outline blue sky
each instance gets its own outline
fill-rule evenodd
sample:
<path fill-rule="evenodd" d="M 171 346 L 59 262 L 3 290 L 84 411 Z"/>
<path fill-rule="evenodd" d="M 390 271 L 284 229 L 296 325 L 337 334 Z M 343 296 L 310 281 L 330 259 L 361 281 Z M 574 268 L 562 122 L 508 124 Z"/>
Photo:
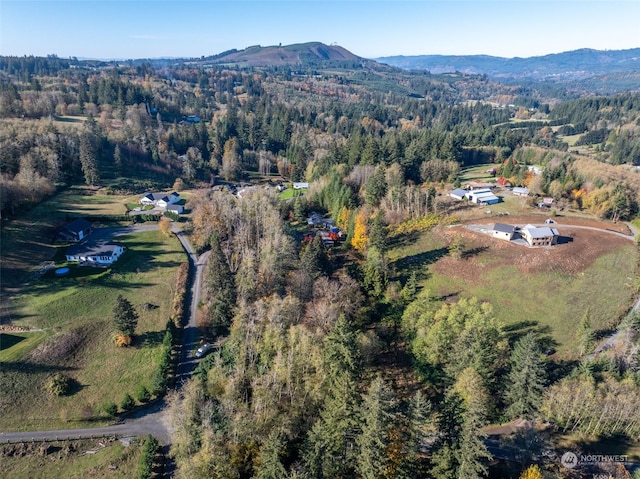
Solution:
<path fill-rule="evenodd" d="M 411 0 L 407 1 L 367 0 L 318 1 L 314 0 L 231 0 L 162 1 L 156 0 L 43 0 L 0 0 L 0 55 L 40 55 L 55 54 L 61 57 L 121 58 L 192 57 L 211 55 L 233 48 L 241 49 L 251 45 L 271 45 L 320 41 L 327 44 L 336 43 L 361 56 L 369 58 L 393 55 L 444 54 L 486 54 L 507 57 L 525 57 L 585 48 L 604 49 L 640 48 L 640 0 Z"/>

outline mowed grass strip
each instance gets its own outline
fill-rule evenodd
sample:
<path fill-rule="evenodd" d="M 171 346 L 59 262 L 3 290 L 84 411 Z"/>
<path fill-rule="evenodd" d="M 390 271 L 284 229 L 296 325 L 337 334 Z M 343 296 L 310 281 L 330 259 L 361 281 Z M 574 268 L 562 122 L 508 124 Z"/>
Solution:
<path fill-rule="evenodd" d="M 107 402 L 119 404 L 126 393 L 134 395 L 140 385 L 151 388 L 150 380 L 159 364 L 177 266 L 187 259 L 176 237 L 167 238 L 160 231 L 148 231 L 116 238 L 128 248 L 121 259 L 109 270 L 74 267 L 68 277 L 57 278 L 52 273 L 44 276 L 15 299 L 15 325 L 42 328 L 53 335 L 36 347 L 3 363 L 0 373 L 0 410 L 4 411 L 0 419 L 0 430 L 14 430 L 65 428 L 86 426 L 86 420 L 106 419 L 100 411 Z M 117 348 L 113 340 L 112 309 L 118 294 L 122 294 L 135 306 L 140 316 L 133 347 Z M 65 397 L 51 396 L 47 390 L 47 380 L 58 371 L 73 378 L 75 382 L 72 394 Z"/>
<path fill-rule="evenodd" d="M 457 270 L 447 274 L 434 267 L 438 260 L 447 254 L 445 239 L 434 229 L 417 235 L 407 241 L 398 240 L 398 245 L 389 252 L 389 259 L 394 266 L 397 280 L 405 281 L 411 271 L 415 271 L 422 287 L 431 291 L 435 296 L 454 301 L 461 297 L 475 297 L 492 304 L 497 318 L 501 320 L 510 334 L 516 337 L 530 330 L 536 331 L 547 340 L 545 344 L 557 350 L 560 357 L 575 358 L 577 351 L 575 332 L 583 316 L 589 312 L 593 329 L 602 335 L 610 331 L 633 304 L 635 291 L 631 280 L 637 273 L 637 248 L 632 244 L 620 246 L 599 257 L 592 265 L 577 274 L 566 274 L 554 271 L 545 271 L 524 274 L 516 265 L 506 263 L 501 257 L 499 248 L 490 248 L 477 254 L 474 259 L 482 266 L 482 274 L 478 281 L 469 281 L 464 278 L 465 260 L 458 261 Z M 527 254 L 528 248 L 523 247 L 522 254 Z"/>

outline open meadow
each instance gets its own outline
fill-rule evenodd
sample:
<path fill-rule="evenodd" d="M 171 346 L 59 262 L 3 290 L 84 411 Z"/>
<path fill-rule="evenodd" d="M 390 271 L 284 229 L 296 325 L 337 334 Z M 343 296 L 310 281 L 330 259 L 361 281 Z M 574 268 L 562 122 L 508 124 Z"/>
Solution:
<path fill-rule="evenodd" d="M 491 304 L 498 319 L 502 321 L 508 333 L 516 337 L 533 329 L 546 337 L 546 346 L 557 351 L 557 358 L 572 359 L 577 355 L 575 336 L 576 330 L 583 316 L 589 313 L 595 333 L 601 337 L 612 331 L 633 304 L 636 293 L 633 278 L 637 276 L 638 252 L 634 242 L 607 232 L 571 227 L 572 224 L 606 229 L 615 226 L 607 223 L 577 218 L 561 217 L 555 226 L 567 241 L 549 248 L 531 248 L 502 240 L 469 229 L 464 224 L 437 227 L 431 230 L 399 238 L 389 254 L 391 264 L 399 279 L 406 278 L 410 272 L 415 271 L 422 287 L 446 301 L 455 301 L 461 297 L 476 297 Z M 495 221 L 523 226 L 528 223 L 542 222 L 540 217 L 508 215 L 498 217 L 469 219 L 468 223 L 480 223 L 490 228 Z M 463 244 L 463 254 L 459 260 L 451 256 L 447 249 L 455 238 Z"/>

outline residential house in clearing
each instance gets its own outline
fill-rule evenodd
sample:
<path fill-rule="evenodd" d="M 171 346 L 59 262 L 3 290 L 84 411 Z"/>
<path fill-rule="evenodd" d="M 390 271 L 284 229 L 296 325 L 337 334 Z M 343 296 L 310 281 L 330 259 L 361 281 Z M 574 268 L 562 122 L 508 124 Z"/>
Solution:
<path fill-rule="evenodd" d="M 530 224 L 528 224 L 520 230 L 520 234 L 527 242 L 531 247 L 546 246 L 556 245 L 559 234 L 556 229 L 548 227 L 536 227 Z"/>
<path fill-rule="evenodd" d="M 60 241 L 71 242 L 80 242 L 92 233 L 92 224 L 84 218 L 78 218 L 68 224 L 58 232 L 56 240 Z"/>
<path fill-rule="evenodd" d="M 166 208 L 169 204 L 174 204 L 180 201 L 180 195 L 175 191 L 169 194 L 165 193 L 147 193 L 141 198 L 139 202 L 143 205 L 147 206 L 149 205 L 161 208 Z"/>
<path fill-rule="evenodd" d="M 492 231 L 493 237 L 506 240 L 508 241 L 512 240 L 516 230 L 516 227 L 512 225 L 500 223 L 495 223 Z"/>
<path fill-rule="evenodd" d="M 67 261 L 72 262 L 76 262 L 82 266 L 86 266 L 107 267 L 116 262 L 123 253 L 125 249 L 121 244 L 109 241 L 101 241 L 97 242 L 87 242 L 71 246 L 67 249 L 66 256 Z"/>

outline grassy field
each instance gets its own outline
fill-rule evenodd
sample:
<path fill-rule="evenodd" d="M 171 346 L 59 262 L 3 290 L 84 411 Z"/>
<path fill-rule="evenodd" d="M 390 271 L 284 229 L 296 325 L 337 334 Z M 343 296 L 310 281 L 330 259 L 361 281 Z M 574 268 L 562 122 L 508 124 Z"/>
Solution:
<path fill-rule="evenodd" d="M 2 476 L 14 479 L 39 479 L 62 478 L 70 479 L 99 478 L 120 478 L 125 479 L 137 477 L 141 447 L 140 443 L 134 441 L 129 445 L 125 445 L 119 441 L 111 441 L 105 439 L 63 442 L 55 442 L 43 444 L 9 445 L 0 446 L 0 454 L 2 458 Z"/>
<path fill-rule="evenodd" d="M 125 212 L 125 197 L 99 195 L 91 188 L 79 186 L 67 189 L 28 211 L 15 220 L 3 222 L 1 232 L 2 256 L 2 268 L 0 268 L 0 283 L 4 292 L 10 291 L 31 277 L 35 268 L 42 262 L 52 259 L 56 251 L 52 244 L 56 233 L 68 220 L 84 215 L 106 215 L 113 214 L 120 215 Z"/>
<path fill-rule="evenodd" d="M 574 357 L 575 351 L 574 332 L 586 310 L 590 311 L 593 328 L 603 333 L 612 328 L 631 305 L 633 298 L 632 278 L 637 274 L 636 265 L 637 249 L 630 241 L 610 248 L 596 259 L 578 270 L 571 270 L 569 261 L 582 252 L 566 250 L 562 259 L 551 259 L 538 270 L 523 270 L 529 261 L 536 264 L 545 260 L 545 251 L 523 247 L 521 251 L 504 248 L 500 240 L 486 240 L 475 244 L 472 239 L 465 239 L 465 249 L 468 256 L 461 260 L 453 260 L 448 254 L 447 246 L 452 238 L 445 229 L 436 229 L 406 238 L 401 238 L 398 245 L 389 252 L 389 258 L 401 282 L 412 270 L 417 272 L 422 286 L 437 296 L 454 300 L 460 297 L 476 297 L 492 304 L 496 316 L 507 326 L 507 330 L 515 334 L 536 330 L 547 339 L 547 345 L 557 350 L 561 357 Z"/>
<path fill-rule="evenodd" d="M 150 387 L 149 381 L 159 362 L 164 331 L 168 317 L 176 268 L 185 258 L 178 239 L 165 237 L 157 230 L 117 237 L 128 248 L 120 260 L 107 270 L 71 266 L 71 275 L 56 278 L 51 271 L 33 282 L 12 300 L 11 316 L 14 325 L 42 329 L 45 338 L 19 341 L 15 338 L 14 345 L 1 351 L 3 362 L 0 368 L 0 411 L 0 429 L 6 430 L 64 428 L 80 426 L 82 421 L 100 417 L 100 408 L 109 401 L 119 404 L 125 393 L 133 394 L 140 384 Z M 124 295 L 136 308 L 140 315 L 134 347 L 118 348 L 114 345 L 110 313 L 118 293 Z M 73 395 L 65 397 L 53 397 L 47 393 L 46 385 L 50 375 L 60 371 L 74 379 Z"/>

